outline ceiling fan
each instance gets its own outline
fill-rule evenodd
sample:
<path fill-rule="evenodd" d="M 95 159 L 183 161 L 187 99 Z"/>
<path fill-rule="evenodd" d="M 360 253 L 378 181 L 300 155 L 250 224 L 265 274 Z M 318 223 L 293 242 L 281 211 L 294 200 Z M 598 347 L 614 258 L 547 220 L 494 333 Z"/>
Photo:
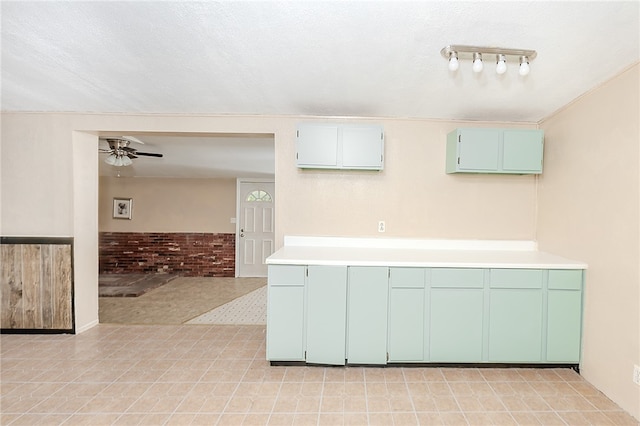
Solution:
<path fill-rule="evenodd" d="M 163 154 L 147 152 L 142 152 L 129 146 L 131 142 L 144 145 L 144 142 L 132 136 L 119 136 L 117 137 L 101 137 L 99 141 L 104 141 L 108 143 L 110 149 L 99 148 L 99 152 L 109 154 L 105 160 L 105 163 L 115 166 L 128 166 L 132 164 L 132 159 L 138 158 L 138 156 L 159 157 L 163 157 Z"/>

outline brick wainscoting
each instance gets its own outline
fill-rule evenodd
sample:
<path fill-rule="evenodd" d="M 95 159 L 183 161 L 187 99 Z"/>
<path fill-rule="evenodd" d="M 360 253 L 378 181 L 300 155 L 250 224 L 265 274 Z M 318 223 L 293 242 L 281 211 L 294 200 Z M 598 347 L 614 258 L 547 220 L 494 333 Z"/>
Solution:
<path fill-rule="evenodd" d="M 165 272 L 194 277 L 233 277 L 235 273 L 235 234 L 221 233 L 214 234 L 208 233 L 156 233 L 100 232 L 99 237 L 99 272 L 106 274 L 125 273 L 129 274 Z"/>

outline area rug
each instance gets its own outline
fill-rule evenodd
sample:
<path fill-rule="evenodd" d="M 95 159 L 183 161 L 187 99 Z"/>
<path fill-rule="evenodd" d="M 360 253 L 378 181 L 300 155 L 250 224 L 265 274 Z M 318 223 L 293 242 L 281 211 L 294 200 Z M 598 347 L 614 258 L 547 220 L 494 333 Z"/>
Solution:
<path fill-rule="evenodd" d="M 228 324 L 235 325 L 258 324 L 262 325 L 266 324 L 267 300 L 267 286 L 264 286 L 243 296 L 237 298 L 232 301 L 203 314 L 188 321 L 184 324 Z"/>
<path fill-rule="evenodd" d="M 165 284 L 180 276 L 176 274 L 101 274 L 99 277 L 99 297 L 137 297 L 142 295 Z"/>

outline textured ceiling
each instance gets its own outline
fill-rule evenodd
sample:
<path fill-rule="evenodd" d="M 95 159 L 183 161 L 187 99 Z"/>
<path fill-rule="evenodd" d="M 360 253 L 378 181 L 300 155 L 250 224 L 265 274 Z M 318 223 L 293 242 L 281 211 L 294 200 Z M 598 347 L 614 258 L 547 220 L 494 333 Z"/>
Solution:
<path fill-rule="evenodd" d="M 640 14 L 639 1 L 561 2 L 350 1 L 223 1 L 219 2 L 1 1 L 2 58 L 1 105 L 3 111 L 43 111 L 206 114 L 252 114 L 387 117 L 537 122 L 639 60 Z M 483 73 L 473 74 L 469 61 L 462 61 L 459 71 L 451 73 L 439 51 L 449 43 L 535 49 L 538 53 L 526 78 L 519 76 L 514 63 L 502 77 L 496 74 L 490 57 Z"/>

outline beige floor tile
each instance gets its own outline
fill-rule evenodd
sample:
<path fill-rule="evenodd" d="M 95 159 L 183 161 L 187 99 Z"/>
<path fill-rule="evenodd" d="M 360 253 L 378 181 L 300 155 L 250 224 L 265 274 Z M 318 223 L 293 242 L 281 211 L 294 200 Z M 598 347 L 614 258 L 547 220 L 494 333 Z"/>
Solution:
<path fill-rule="evenodd" d="M 374 426 L 386 426 L 393 425 L 393 417 L 391 413 L 387 412 L 370 412 L 368 417 L 369 425 Z"/>
<path fill-rule="evenodd" d="M 552 424 L 639 425 L 634 419 L 570 369 L 479 368 L 371 367 L 271 366 L 265 359 L 265 326 L 141 325 L 101 325 L 79 335 L 47 336 L 0 336 L 2 347 L 1 424 L 90 424 L 141 425 L 182 424 L 208 425 L 223 424 L 349 425 L 474 424 L 505 424 L 543 425 Z"/>
<path fill-rule="evenodd" d="M 344 426 L 364 426 L 368 425 L 368 417 L 366 413 L 344 413 Z"/>
<path fill-rule="evenodd" d="M 232 413 L 225 413 L 220 415 L 216 425 L 221 426 L 233 426 L 242 425 L 244 419 L 246 415 L 244 413 L 240 414 Z"/>
<path fill-rule="evenodd" d="M 280 413 L 273 413 L 269 419 L 268 425 L 273 426 L 288 426 L 292 425 L 296 414 Z"/>
<path fill-rule="evenodd" d="M 632 416 L 625 412 L 621 411 L 609 411 L 604 413 L 615 425 L 622 426 L 638 426 L 639 423 Z"/>
<path fill-rule="evenodd" d="M 248 413 L 244 418 L 242 424 L 244 426 L 260 426 L 267 425 L 269 420 L 270 414 L 253 413 Z"/>
<path fill-rule="evenodd" d="M 511 416 L 513 417 L 517 424 L 522 425 L 535 426 L 539 425 L 543 425 L 538 418 L 533 412 L 524 411 L 522 412 L 511 412 Z"/>
<path fill-rule="evenodd" d="M 319 416 L 317 413 L 315 414 L 299 413 L 293 417 L 293 423 L 291 423 L 295 426 L 313 426 L 317 425 Z"/>

